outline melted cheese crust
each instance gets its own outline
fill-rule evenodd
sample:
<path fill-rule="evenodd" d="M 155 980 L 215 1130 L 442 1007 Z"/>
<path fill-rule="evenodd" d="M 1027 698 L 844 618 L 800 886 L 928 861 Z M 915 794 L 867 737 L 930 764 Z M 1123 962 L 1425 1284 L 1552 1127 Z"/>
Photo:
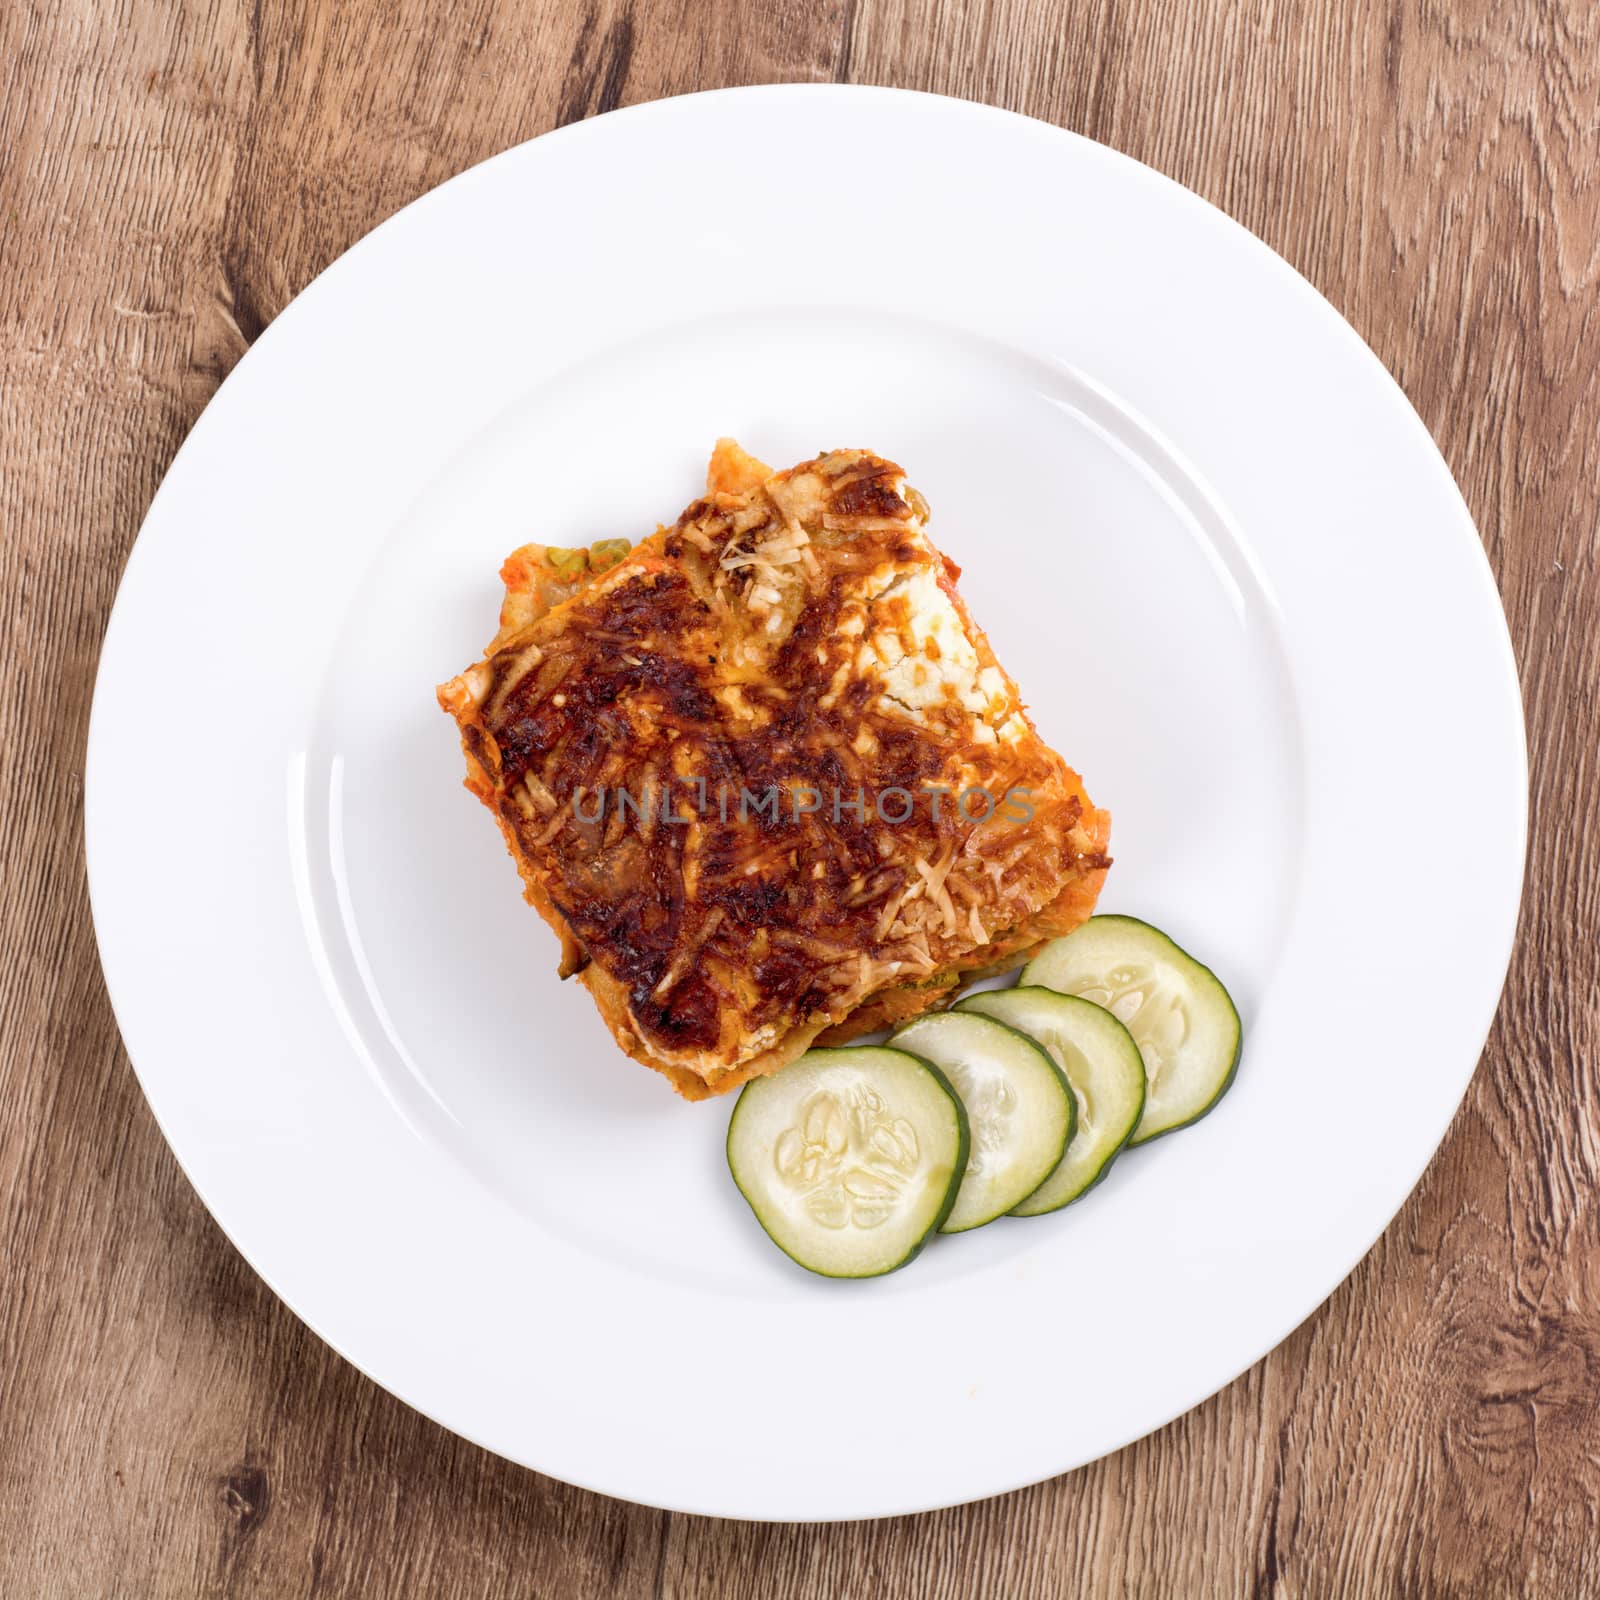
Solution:
<path fill-rule="evenodd" d="M 578 972 L 622 1048 L 696 1099 L 785 1064 L 825 1032 L 831 1041 L 949 1001 L 961 976 L 1004 968 L 1090 914 L 1106 870 L 1109 817 L 1092 806 L 1077 776 L 1036 734 L 1018 693 L 959 599 L 955 569 L 927 539 L 925 505 L 896 465 L 862 450 L 833 451 L 776 475 L 726 440 L 712 459 L 707 495 L 619 560 L 530 546 L 507 561 L 502 627 L 486 659 L 440 688 L 439 700 L 460 726 L 470 788 L 494 811 L 530 899 L 563 938 L 563 973 Z M 620 792 L 655 797 L 656 811 L 623 805 Z M 776 803 L 741 806 L 744 793 Z"/>

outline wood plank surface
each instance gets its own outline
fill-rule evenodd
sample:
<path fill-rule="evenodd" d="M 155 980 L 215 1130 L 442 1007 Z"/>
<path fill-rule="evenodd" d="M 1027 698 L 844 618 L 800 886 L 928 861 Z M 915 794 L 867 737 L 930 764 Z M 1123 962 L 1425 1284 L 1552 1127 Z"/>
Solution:
<path fill-rule="evenodd" d="M 0 1589 L 2 1596 L 915 1596 L 1600 1596 L 1600 955 L 1600 11 L 1588 0 L 846 0 L 714 0 L 341 0 L 9 0 L 0 13 L 0 1071 Z M 1108 1460 L 1023 1493 L 928 1517 L 820 1528 L 730 1524 L 658 1513 L 585 1494 L 490 1457 L 410 1412 L 333 1356 L 256 1281 L 200 1206 L 159 1136 L 122 1052 L 96 962 L 81 855 L 82 759 L 97 651 L 120 569 L 160 476 L 209 395 L 263 327 L 313 275 L 400 204 L 510 143 L 617 105 L 719 84 L 832 78 L 934 89 L 1007 105 L 1102 139 L 1189 184 L 1270 241 L 1347 315 L 1400 380 L 1439 442 L 1473 508 L 1504 595 L 1523 677 L 1533 775 L 1532 841 L 1520 944 L 1487 1054 L 1447 1141 L 1398 1221 L 1334 1298 L 1264 1362 L 1197 1411 Z M 1389 968 L 1371 981 L 1405 981 L 1398 930 Z"/>

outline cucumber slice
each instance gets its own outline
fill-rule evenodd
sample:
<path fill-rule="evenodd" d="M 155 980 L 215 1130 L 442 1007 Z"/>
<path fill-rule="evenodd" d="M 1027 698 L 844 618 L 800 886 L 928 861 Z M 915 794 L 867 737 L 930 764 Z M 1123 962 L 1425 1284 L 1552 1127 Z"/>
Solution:
<path fill-rule="evenodd" d="M 909 1262 L 950 1214 L 969 1155 L 967 1116 L 954 1089 L 935 1067 L 901 1050 L 882 1047 L 815 1048 L 773 1076 L 754 1079 L 742 1090 L 729 1123 L 726 1146 L 731 1175 L 766 1232 L 799 1266 L 828 1277 L 865 1278 L 889 1272 Z"/>
<path fill-rule="evenodd" d="M 1003 1023 L 971 1013 L 949 1012 L 916 1019 L 894 1035 L 893 1044 L 929 1060 L 944 1072 L 964 1102 L 971 1129 L 971 1150 L 957 1200 L 940 1230 L 949 1234 L 981 1226 L 1010 1210 L 1040 1186 L 1060 1164 L 1076 1126 L 1076 1104 L 1067 1081 L 1050 1057 L 1032 1040 Z"/>
<path fill-rule="evenodd" d="M 1233 1081 L 1241 1051 L 1241 1023 L 1229 994 L 1213 973 L 1153 926 L 1128 916 L 1095 916 L 1072 933 L 1047 945 L 1023 970 L 1022 982 L 1081 997 L 1107 1009 L 1128 1028 L 1141 1052 L 1148 1082 L 1144 1112 L 1130 1142 L 1137 1145 L 1196 1121 L 1215 1105 Z"/>
<path fill-rule="evenodd" d="M 1042 987 L 1019 987 L 971 994 L 956 1007 L 992 1018 L 1028 1035 L 1043 1048 L 1068 1079 L 1076 1101 L 1077 1127 L 1063 1160 L 1039 1187 L 1011 1210 L 1013 1216 L 1035 1216 L 1060 1209 L 1100 1182 L 1137 1127 L 1145 1103 L 1146 1079 L 1140 1052 L 1129 1032 L 1112 1014 L 1087 1000 L 1067 996 Z"/>

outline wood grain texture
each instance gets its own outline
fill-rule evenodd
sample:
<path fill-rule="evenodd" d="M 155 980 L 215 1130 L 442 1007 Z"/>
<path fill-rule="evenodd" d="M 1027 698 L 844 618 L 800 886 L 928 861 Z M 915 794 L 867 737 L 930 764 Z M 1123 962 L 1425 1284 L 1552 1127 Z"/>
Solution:
<path fill-rule="evenodd" d="M 1600 15 L 1587 0 L 843 0 L 831 6 L 686 0 L 473 0 L 13 3 L 0 10 L 0 713 L 0 1594 L 20 1596 L 543 1596 L 1600 1595 L 1600 955 Z M 162 471 L 222 376 L 299 287 L 392 210 L 463 167 L 556 124 L 662 94 L 736 82 L 832 78 L 929 88 L 1005 104 L 1102 139 L 1191 185 L 1271 242 L 1346 314 L 1405 386 L 1459 477 L 1501 584 L 1522 669 L 1533 765 L 1532 839 L 1521 942 L 1483 1066 L 1428 1176 L 1376 1249 L 1323 1309 L 1251 1373 L 1180 1421 L 1104 1462 L 1018 1495 L 924 1518 L 825 1528 L 747 1526 L 663 1515 L 579 1492 L 488 1457 L 406 1410 L 325 1350 L 253 1277 L 202 1210 L 160 1138 L 124 1058 L 95 959 L 80 852 L 82 756 L 95 661 L 119 570 Z"/>

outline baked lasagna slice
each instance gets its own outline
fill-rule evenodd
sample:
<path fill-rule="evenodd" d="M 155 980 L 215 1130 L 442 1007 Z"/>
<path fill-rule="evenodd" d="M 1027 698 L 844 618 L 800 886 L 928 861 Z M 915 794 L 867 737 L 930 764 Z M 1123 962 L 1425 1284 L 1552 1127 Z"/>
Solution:
<path fill-rule="evenodd" d="M 928 507 L 897 465 L 863 450 L 836 450 L 776 474 L 728 440 L 712 456 L 706 495 L 637 546 L 614 540 L 579 551 L 527 546 L 507 559 L 501 626 L 485 658 L 439 688 L 439 701 L 459 727 L 469 787 L 494 814 L 531 902 L 561 939 L 561 971 L 586 985 L 623 1052 L 663 1073 L 689 1099 L 719 1094 L 784 1065 L 817 1041 L 834 1043 L 949 1003 L 963 980 L 1008 969 L 1091 914 L 1107 868 L 1109 817 L 1091 803 L 1078 776 L 1041 738 L 955 588 L 958 570 L 927 538 Z"/>

